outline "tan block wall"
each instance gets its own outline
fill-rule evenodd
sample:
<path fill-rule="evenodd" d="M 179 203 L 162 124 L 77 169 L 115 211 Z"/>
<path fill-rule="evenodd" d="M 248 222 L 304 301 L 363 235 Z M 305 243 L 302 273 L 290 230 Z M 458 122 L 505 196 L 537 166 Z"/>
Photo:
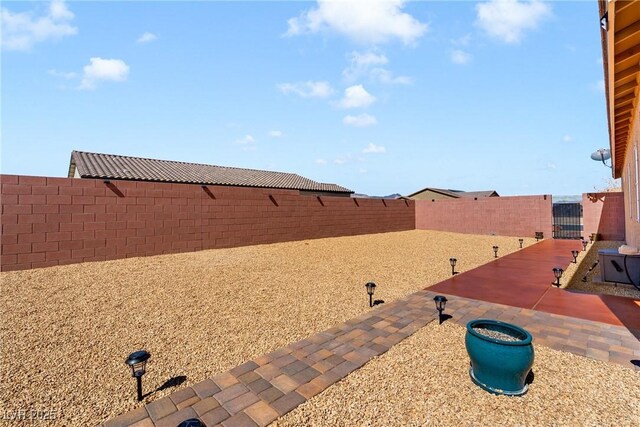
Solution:
<path fill-rule="evenodd" d="M 604 192 L 600 193 L 587 193 L 582 195 L 584 237 L 587 238 L 590 234 L 595 233 L 601 234 L 601 240 L 614 240 L 621 241 L 625 240 L 625 221 L 624 214 L 625 210 L 624 203 L 625 200 L 623 192 Z"/>
<path fill-rule="evenodd" d="M 534 237 L 536 231 L 543 231 L 545 238 L 552 238 L 552 198 L 548 194 L 538 196 L 486 197 L 477 200 L 469 199 L 458 199 L 427 201 L 416 201 L 416 228 L 474 234 L 492 234 L 510 236 Z"/>
<path fill-rule="evenodd" d="M 0 198 L 2 231 L 1 235 L 0 270 L 7 271 L 74 263 L 181 252 L 318 238 L 410 230 L 415 228 L 415 208 L 413 200 L 356 199 L 339 197 L 300 195 L 298 191 L 217 186 L 203 188 L 199 185 L 117 181 L 106 184 L 101 180 L 0 175 L 1 191 Z"/>

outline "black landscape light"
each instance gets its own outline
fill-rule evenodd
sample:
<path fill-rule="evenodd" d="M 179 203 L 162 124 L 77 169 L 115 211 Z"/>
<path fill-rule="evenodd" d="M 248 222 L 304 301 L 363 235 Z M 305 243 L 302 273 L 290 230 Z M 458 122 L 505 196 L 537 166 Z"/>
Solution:
<path fill-rule="evenodd" d="M 560 286 L 560 279 L 562 276 L 564 270 L 561 268 L 560 268 L 557 267 L 552 269 L 556 280 L 557 281 L 552 284 L 558 287 Z"/>
<path fill-rule="evenodd" d="M 436 308 L 439 314 L 439 324 L 442 324 L 443 319 L 442 314 L 445 308 L 446 303 L 448 299 L 444 296 L 438 295 L 434 297 L 434 301 L 436 306 Z"/>
<path fill-rule="evenodd" d="M 499 247 L 497 246 L 493 246 L 494 256 L 496 259 L 498 256 L 498 251 Z"/>
<path fill-rule="evenodd" d="M 142 402 L 142 385 L 141 381 L 142 377 L 145 373 L 146 364 L 151 355 L 146 350 L 140 350 L 133 353 L 132 352 L 124 362 L 131 367 L 132 371 L 132 376 L 136 378 L 137 384 L 137 400 Z"/>
<path fill-rule="evenodd" d="M 452 275 L 455 275 L 459 273 L 455 271 L 455 266 L 457 262 L 457 259 L 455 258 L 450 258 L 449 260 L 451 267 L 452 271 Z"/>
<path fill-rule="evenodd" d="M 579 253 L 579 251 L 577 250 L 572 250 L 571 252 L 574 259 L 573 258 L 573 263 L 577 263 L 577 257 Z"/>
<path fill-rule="evenodd" d="M 539 240 L 544 238 L 543 236 L 543 232 L 538 231 L 536 232 L 535 233 L 535 237 L 536 241 L 540 241 Z"/>
<path fill-rule="evenodd" d="M 590 243 L 588 242 L 587 241 L 583 239 L 582 242 L 582 250 L 585 251 L 587 250 L 587 245 Z"/>
<path fill-rule="evenodd" d="M 523 248 L 523 245 L 524 239 L 520 238 L 521 239 L 518 239 L 520 247 L 521 248 Z"/>
<path fill-rule="evenodd" d="M 590 243 L 592 244 L 594 239 L 594 235 L 592 234 L 590 234 L 589 239 L 590 239 Z"/>
<path fill-rule="evenodd" d="M 370 307 L 373 307 L 373 300 L 372 298 L 375 291 L 376 285 L 374 282 L 369 282 L 365 285 L 367 292 L 367 293 L 369 296 Z"/>

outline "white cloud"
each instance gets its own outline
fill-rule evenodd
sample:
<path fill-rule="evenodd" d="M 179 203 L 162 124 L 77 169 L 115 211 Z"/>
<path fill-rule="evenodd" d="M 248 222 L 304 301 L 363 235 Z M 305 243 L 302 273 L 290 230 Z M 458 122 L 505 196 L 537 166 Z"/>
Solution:
<path fill-rule="evenodd" d="M 370 153 L 375 154 L 379 154 L 386 153 L 386 149 L 384 146 L 380 146 L 372 143 L 368 143 L 370 144 L 362 150 L 363 153 L 368 154 Z"/>
<path fill-rule="evenodd" d="M 51 69 L 47 71 L 49 75 L 67 80 L 71 80 L 77 78 L 78 74 L 74 72 L 64 72 L 58 71 L 54 69 Z"/>
<path fill-rule="evenodd" d="M 294 94 L 304 98 L 326 98 L 332 95 L 334 91 L 330 84 L 325 81 L 305 81 L 307 82 L 286 83 L 278 84 L 277 86 L 280 91 L 285 94 Z"/>
<path fill-rule="evenodd" d="M 375 68 L 370 72 L 371 79 L 380 83 L 387 84 L 405 84 L 407 85 L 412 83 L 412 78 L 405 76 L 396 76 L 390 71 L 386 69 L 382 68 Z"/>
<path fill-rule="evenodd" d="M 145 32 L 137 39 L 137 43 L 148 43 L 154 41 L 159 37 L 153 33 L 149 32 Z"/>
<path fill-rule="evenodd" d="M 37 16 L 32 12 L 13 13 L 4 7 L 0 8 L 1 40 L 2 48 L 8 50 L 26 51 L 31 49 L 35 44 L 49 40 L 56 40 L 66 36 L 74 35 L 78 32 L 77 28 L 72 26 L 69 22 L 74 19 L 74 15 L 69 9 L 63 0 L 52 0 L 45 15 Z"/>
<path fill-rule="evenodd" d="M 464 36 L 460 37 L 456 39 L 452 39 L 451 42 L 454 46 L 468 46 L 470 43 L 472 38 L 471 34 L 467 34 Z"/>
<path fill-rule="evenodd" d="M 462 50 L 454 50 L 451 54 L 451 60 L 453 63 L 463 65 L 469 63 L 472 59 L 472 55 Z"/>
<path fill-rule="evenodd" d="M 385 84 L 411 84 L 411 78 L 403 76 L 394 76 L 392 72 L 379 66 L 388 64 L 390 60 L 383 54 L 373 50 L 362 52 L 354 51 L 349 55 L 349 66 L 343 71 L 343 75 L 346 80 L 351 82 L 368 75 L 371 80 Z"/>
<path fill-rule="evenodd" d="M 283 136 L 284 135 L 282 131 L 276 130 L 271 130 L 273 131 L 269 131 L 269 136 L 273 138 L 278 138 Z"/>
<path fill-rule="evenodd" d="M 348 126 L 361 127 L 365 127 L 372 126 L 377 124 L 377 120 L 374 116 L 364 113 L 356 116 L 348 115 L 343 118 L 343 124 Z"/>
<path fill-rule="evenodd" d="M 347 80 L 352 81 L 357 79 L 368 73 L 369 69 L 373 66 L 384 65 L 388 63 L 388 60 L 386 56 L 382 54 L 378 54 L 373 51 L 360 52 L 354 51 L 349 55 L 349 66 L 343 71 L 343 75 Z"/>
<path fill-rule="evenodd" d="M 315 163 L 321 165 L 326 165 L 327 161 L 324 159 L 320 158 L 315 160 Z"/>
<path fill-rule="evenodd" d="M 104 81 L 122 82 L 127 80 L 130 68 L 122 59 L 105 59 L 97 57 L 90 58 L 90 63 L 83 68 L 83 74 L 79 89 L 84 90 L 94 90 L 99 82 Z"/>
<path fill-rule="evenodd" d="M 571 142 L 575 139 L 572 136 L 567 134 L 563 136 L 563 141 L 566 142 Z"/>
<path fill-rule="evenodd" d="M 334 160 L 334 164 L 341 165 L 347 163 L 347 159 L 346 158 L 341 156 L 342 157 L 339 157 Z"/>
<path fill-rule="evenodd" d="M 490 1 L 476 5 L 477 17 L 476 24 L 491 36 L 500 40 L 506 43 L 519 43 L 525 31 L 537 28 L 540 22 L 551 15 L 551 7 L 539 0 L 517 1 L 519 0 L 490 0 Z"/>
<path fill-rule="evenodd" d="M 362 85 L 355 85 L 349 87 L 345 89 L 344 97 L 339 101 L 338 105 L 343 108 L 361 108 L 366 107 L 372 104 L 376 101 L 375 97 L 367 92 Z"/>
<path fill-rule="evenodd" d="M 420 22 L 410 15 L 402 12 L 405 2 L 404 0 L 356 0 L 346 1 L 318 0 L 317 8 L 306 11 L 299 16 L 288 20 L 288 30 L 285 35 L 290 36 L 309 33 L 328 32 L 336 32 L 360 43 L 375 44 L 387 42 L 391 40 L 398 39 L 406 45 L 413 43 L 427 31 L 427 25 Z"/>
<path fill-rule="evenodd" d="M 255 138 L 251 135 L 247 134 L 242 138 L 235 141 L 236 144 L 245 145 L 252 144 L 256 142 Z"/>

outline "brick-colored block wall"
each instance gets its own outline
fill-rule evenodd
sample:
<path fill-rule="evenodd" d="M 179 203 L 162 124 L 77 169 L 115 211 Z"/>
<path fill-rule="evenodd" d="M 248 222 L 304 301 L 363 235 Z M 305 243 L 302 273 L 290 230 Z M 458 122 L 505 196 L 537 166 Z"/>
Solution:
<path fill-rule="evenodd" d="M 602 240 L 612 240 L 625 241 L 625 213 L 624 194 L 621 192 L 603 192 L 601 193 L 586 193 L 582 195 L 584 236 L 588 236 L 592 233 L 600 233 Z"/>
<path fill-rule="evenodd" d="M 209 186 L 205 189 L 198 185 L 116 181 L 106 184 L 101 180 L 0 175 L 1 190 L 0 199 L 2 232 L 1 237 L 0 270 L 7 271 L 74 263 L 218 248 L 328 237 L 410 230 L 416 226 L 414 201 L 370 199 L 300 195 L 298 191 L 216 186 Z"/>
<path fill-rule="evenodd" d="M 534 237 L 535 231 L 543 231 L 545 238 L 552 238 L 552 196 L 542 196 L 489 197 L 474 199 L 461 199 L 426 201 L 416 200 L 416 229 L 423 229 L 475 234 L 492 234 L 510 236 L 521 236 Z"/>

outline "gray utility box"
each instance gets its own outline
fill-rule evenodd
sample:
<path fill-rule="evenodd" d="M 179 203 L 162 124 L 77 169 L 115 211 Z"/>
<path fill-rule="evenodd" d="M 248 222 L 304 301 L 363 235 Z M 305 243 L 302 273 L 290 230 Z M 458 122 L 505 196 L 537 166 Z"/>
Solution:
<path fill-rule="evenodd" d="M 601 280 L 604 282 L 610 282 L 631 284 L 629 276 L 637 286 L 640 284 L 640 255 L 630 255 L 620 254 L 617 249 L 602 249 L 598 251 L 598 258 L 601 271 Z M 626 268 L 625 265 L 625 255 L 626 257 Z"/>

